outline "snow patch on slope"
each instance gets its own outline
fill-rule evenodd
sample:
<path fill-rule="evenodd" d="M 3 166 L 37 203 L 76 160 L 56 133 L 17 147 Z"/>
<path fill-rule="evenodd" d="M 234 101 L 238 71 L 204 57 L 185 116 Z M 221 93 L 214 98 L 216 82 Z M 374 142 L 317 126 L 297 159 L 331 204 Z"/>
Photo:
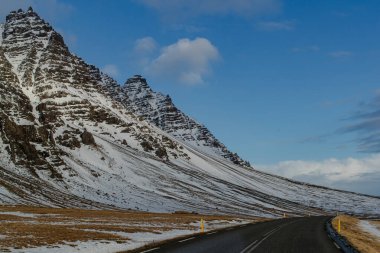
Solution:
<path fill-rule="evenodd" d="M 380 239 L 380 232 L 379 228 L 372 224 L 370 221 L 366 220 L 360 220 L 360 221 L 359 225 L 362 230 L 378 238 L 379 241 Z"/>

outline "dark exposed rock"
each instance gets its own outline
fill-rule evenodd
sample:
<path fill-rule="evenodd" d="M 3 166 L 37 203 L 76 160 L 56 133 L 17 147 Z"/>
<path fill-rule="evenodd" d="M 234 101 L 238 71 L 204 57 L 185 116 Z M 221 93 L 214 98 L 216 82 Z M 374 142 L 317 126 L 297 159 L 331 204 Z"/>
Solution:
<path fill-rule="evenodd" d="M 47 104 L 45 103 L 39 103 L 41 104 L 37 105 L 36 109 L 39 113 L 40 112 L 46 111 L 47 107 Z"/>
<path fill-rule="evenodd" d="M 144 151 L 149 152 L 153 150 L 154 150 L 151 144 L 147 141 L 143 141 L 140 143 L 144 150 Z"/>
<path fill-rule="evenodd" d="M 92 134 L 89 132 L 85 130 L 80 136 L 81 136 L 82 142 L 83 144 L 87 145 L 91 145 L 96 146 L 95 140 Z"/>
<path fill-rule="evenodd" d="M 159 147 L 155 152 L 156 156 L 158 156 L 160 158 L 168 158 L 168 155 L 165 148 L 163 147 Z"/>

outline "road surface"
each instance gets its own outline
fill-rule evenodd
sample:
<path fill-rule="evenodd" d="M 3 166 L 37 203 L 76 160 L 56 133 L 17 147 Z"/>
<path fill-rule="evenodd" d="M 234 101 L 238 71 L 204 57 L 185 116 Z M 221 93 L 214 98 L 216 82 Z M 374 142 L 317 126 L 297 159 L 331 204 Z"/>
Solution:
<path fill-rule="evenodd" d="M 297 253 L 295 252 L 306 253 L 310 253 L 314 252 L 321 253 L 334 253 L 340 251 L 327 235 L 325 231 L 325 223 L 331 217 L 324 217 L 310 217 L 292 218 L 276 220 L 265 222 L 224 229 L 217 232 L 207 232 L 201 235 L 193 236 L 175 241 L 142 252 L 147 253 L 201 253 L 205 252 L 210 253 L 231 253 L 268 252 L 273 253 L 282 252 Z"/>

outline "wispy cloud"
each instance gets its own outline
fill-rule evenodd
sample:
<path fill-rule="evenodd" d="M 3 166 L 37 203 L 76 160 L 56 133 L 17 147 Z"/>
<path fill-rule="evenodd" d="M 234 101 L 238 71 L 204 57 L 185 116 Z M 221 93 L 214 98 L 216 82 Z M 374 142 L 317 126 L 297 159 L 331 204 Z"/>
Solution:
<path fill-rule="evenodd" d="M 335 52 L 330 52 L 329 55 L 330 56 L 334 58 L 344 58 L 352 56 L 354 54 L 350 51 L 333 51 Z"/>
<path fill-rule="evenodd" d="M 259 169 L 289 178 L 306 182 L 339 189 L 355 191 L 368 194 L 376 195 L 380 196 L 380 168 L 380 155 L 374 155 L 360 159 L 349 158 L 343 159 L 334 159 L 334 158 L 321 161 L 305 161 L 301 160 L 285 161 L 270 165 L 255 166 Z"/>
<path fill-rule="evenodd" d="M 211 64 L 219 59 L 220 55 L 218 49 L 208 40 L 204 38 L 197 38 L 193 40 L 185 38 L 179 40 L 175 43 L 161 48 L 159 55 L 145 54 L 144 51 L 139 50 L 141 53 L 139 62 L 143 67 L 145 72 L 149 75 L 157 79 L 189 85 L 195 85 L 204 83 L 205 79 L 211 72 Z M 151 49 L 150 46 L 145 46 L 146 44 L 151 45 L 151 39 L 148 40 L 144 39 L 142 40 L 138 40 L 136 44 L 137 48 Z"/>
<path fill-rule="evenodd" d="M 256 24 L 256 29 L 264 31 L 290 31 L 295 29 L 295 22 L 293 21 L 264 21 Z"/>
<path fill-rule="evenodd" d="M 155 40 L 151 37 L 145 37 L 135 41 L 135 46 L 134 48 L 135 52 L 140 53 L 150 53 L 155 50 L 156 50 L 157 46 L 157 44 Z"/>
<path fill-rule="evenodd" d="M 135 0 L 157 11 L 166 19 L 170 19 L 187 18 L 202 15 L 235 15 L 247 17 L 264 14 L 276 12 L 280 10 L 282 1 L 280 0 L 226 0 L 222 1 L 218 0 L 191 0 L 193 1 L 185 0 Z"/>
<path fill-rule="evenodd" d="M 337 131 L 340 133 L 357 133 L 357 138 L 358 148 L 360 152 L 373 153 L 380 153 L 380 93 L 376 90 L 375 97 L 371 101 L 367 103 L 363 103 L 359 106 L 358 111 L 345 120 L 345 122 L 349 122 L 351 123 Z"/>

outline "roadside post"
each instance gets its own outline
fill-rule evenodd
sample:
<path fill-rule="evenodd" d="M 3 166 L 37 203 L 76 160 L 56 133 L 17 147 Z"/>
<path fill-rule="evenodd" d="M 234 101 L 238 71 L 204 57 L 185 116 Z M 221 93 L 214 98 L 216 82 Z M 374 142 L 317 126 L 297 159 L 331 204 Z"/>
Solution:
<path fill-rule="evenodd" d="M 342 232 L 341 231 L 341 222 L 339 217 L 338 219 L 338 233 Z"/>
<path fill-rule="evenodd" d="M 200 225 L 201 234 L 202 233 L 204 233 L 204 222 L 203 218 L 201 218 Z"/>

